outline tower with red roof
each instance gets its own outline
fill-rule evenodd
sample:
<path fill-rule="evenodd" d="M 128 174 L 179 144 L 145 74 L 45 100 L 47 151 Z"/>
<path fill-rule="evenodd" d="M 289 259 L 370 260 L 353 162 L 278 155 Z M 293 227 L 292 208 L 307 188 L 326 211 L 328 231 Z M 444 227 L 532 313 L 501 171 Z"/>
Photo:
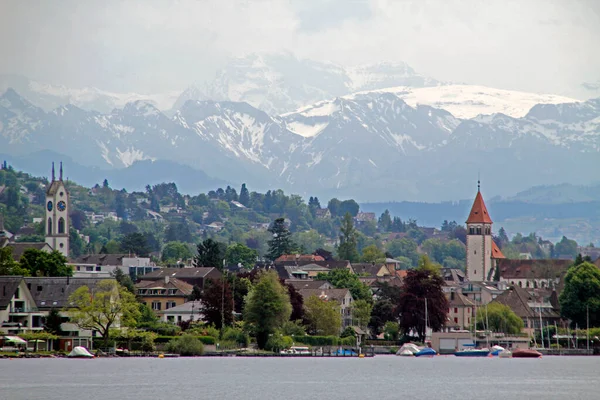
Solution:
<path fill-rule="evenodd" d="M 497 260 L 505 257 L 493 240 L 492 235 L 492 221 L 480 191 L 480 183 L 478 180 L 478 190 L 466 223 L 467 227 L 466 246 L 466 276 L 471 281 L 493 281 Z"/>

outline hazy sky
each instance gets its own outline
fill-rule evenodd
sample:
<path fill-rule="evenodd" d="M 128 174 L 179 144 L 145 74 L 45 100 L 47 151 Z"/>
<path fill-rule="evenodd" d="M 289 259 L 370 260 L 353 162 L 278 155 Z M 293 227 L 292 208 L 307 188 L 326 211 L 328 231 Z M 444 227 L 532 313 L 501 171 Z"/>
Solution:
<path fill-rule="evenodd" d="M 503 0 L 489 1 L 417 0 L 265 0 L 243 1 L 224 0 L 174 1 L 46 1 L 0 0 L 0 73 L 18 73 L 38 80 L 73 86 L 96 86 L 107 90 L 149 92 L 181 89 L 193 82 L 210 78 L 231 57 L 253 52 L 288 51 L 300 57 L 349 65 L 385 61 L 406 61 L 417 71 L 440 80 L 481 84 L 509 89 L 571 94 L 584 82 L 600 81 L 600 0 Z"/>

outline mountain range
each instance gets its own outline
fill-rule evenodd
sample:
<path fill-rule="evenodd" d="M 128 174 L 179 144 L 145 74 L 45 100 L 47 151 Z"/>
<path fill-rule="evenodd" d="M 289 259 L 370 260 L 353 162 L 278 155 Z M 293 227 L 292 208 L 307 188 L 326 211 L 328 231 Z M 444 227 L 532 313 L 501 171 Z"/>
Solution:
<path fill-rule="evenodd" d="M 106 171 L 122 170 L 141 162 L 147 167 L 165 161 L 163 168 L 188 167 L 167 180 L 189 179 L 196 173 L 207 179 L 238 185 L 243 182 L 256 189 L 280 188 L 304 195 L 351 197 L 364 201 L 393 200 L 441 201 L 469 197 L 479 174 L 492 195 L 509 195 L 532 186 L 564 182 L 587 184 L 597 180 L 597 170 L 600 165 L 600 98 L 582 102 L 558 96 L 542 95 L 475 86 L 443 83 L 420 75 L 405 64 L 382 64 L 351 68 L 297 59 L 290 56 L 261 56 L 253 55 L 233 62 L 217 74 L 217 78 L 208 85 L 190 87 L 167 109 L 157 107 L 158 102 L 138 99 L 104 112 L 67 103 L 51 109 L 40 107 L 30 90 L 23 93 L 9 87 L 0 98 L 0 152 L 23 160 L 32 152 L 49 151 L 69 157 L 77 164 Z"/>

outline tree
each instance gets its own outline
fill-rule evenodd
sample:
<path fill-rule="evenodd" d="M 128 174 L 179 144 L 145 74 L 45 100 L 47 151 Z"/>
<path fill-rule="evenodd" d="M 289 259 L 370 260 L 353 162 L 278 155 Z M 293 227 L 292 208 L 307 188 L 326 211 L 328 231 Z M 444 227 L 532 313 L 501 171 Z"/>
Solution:
<path fill-rule="evenodd" d="M 340 242 L 337 250 L 338 254 L 338 258 L 342 260 L 347 260 L 351 262 L 356 262 L 359 258 L 357 247 L 357 235 L 353 225 L 352 217 L 350 213 L 345 213 L 340 230 L 340 234 L 339 238 Z"/>
<path fill-rule="evenodd" d="M 277 218 L 268 230 L 272 234 L 272 238 L 268 242 L 269 249 L 266 257 L 271 260 L 274 260 L 284 254 L 291 254 L 297 249 L 291 238 L 291 234 L 285 224 L 284 218 Z"/>
<path fill-rule="evenodd" d="M 8 246 L 6 247 L 0 248 L 0 276 L 7 275 L 14 275 L 31 276 L 28 268 L 22 268 L 20 264 L 13 259 L 12 251 L 12 247 Z"/>
<path fill-rule="evenodd" d="M 362 262 L 373 263 L 385 260 L 385 254 L 375 245 L 371 245 L 364 247 L 362 252 L 363 254 L 361 258 Z"/>
<path fill-rule="evenodd" d="M 378 222 L 379 229 L 383 232 L 389 232 L 391 231 L 392 223 L 392 219 L 388 209 L 386 209 L 381 215 Z"/>
<path fill-rule="evenodd" d="M 344 215 L 348 212 L 353 218 L 357 215 L 359 211 L 359 207 L 358 203 L 354 200 L 350 199 L 351 200 L 346 200 L 341 202 L 339 205 L 338 215 Z"/>
<path fill-rule="evenodd" d="M 244 320 L 251 328 L 255 335 L 258 347 L 264 349 L 270 334 L 274 333 L 276 329 L 281 327 L 285 322 L 289 320 L 292 310 L 289 297 L 288 290 L 281 285 L 276 271 L 267 271 L 260 274 L 257 281 L 247 296 L 246 303 L 244 309 Z"/>
<path fill-rule="evenodd" d="M 425 340 L 426 329 L 425 312 L 425 303 L 427 300 L 427 326 L 434 331 L 438 331 L 445 325 L 449 303 L 442 289 L 444 282 L 441 276 L 433 272 L 427 268 L 419 268 L 408 271 L 403 283 L 398 305 L 398 310 L 401 328 L 404 334 L 408 335 L 411 331 L 415 332 L 422 342 Z"/>
<path fill-rule="evenodd" d="M 373 308 L 373 303 L 361 299 L 353 302 L 352 307 L 352 314 L 353 324 L 362 328 L 365 330 L 370 321 Z"/>
<path fill-rule="evenodd" d="M 121 239 L 120 247 L 120 251 L 124 253 L 134 254 L 141 257 L 147 257 L 151 250 L 148 244 L 146 236 L 143 234 L 138 232 L 134 232 L 126 235 Z"/>
<path fill-rule="evenodd" d="M 337 302 L 319 298 L 318 296 L 312 295 L 304 302 L 305 312 L 305 318 L 307 321 L 308 329 L 309 333 L 322 336 L 339 335 L 342 324 L 342 319 L 339 306 Z"/>
<path fill-rule="evenodd" d="M 563 235 L 562 240 L 555 244 L 554 248 L 554 252 L 556 256 L 564 256 L 575 257 L 578 253 L 578 245 L 576 241 L 567 238 Z"/>
<path fill-rule="evenodd" d="M 399 257 L 405 257 L 411 260 L 413 266 L 416 266 L 419 256 L 417 250 L 417 244 L 412 240 L 408 238 L 403 238 L 401 239 L 395 239 L 391 241 L 387 244 L 387 251 L 391 253 L 394 258 Z"/>
<path fill-rule="evenodd" d="M 67 260 L 60 252 L 55 250 L 50 253 L 32 248 L 25 250 L 20 260 L 21 267 L 29 271 L 29 276 L 48 277 L 57 277 L 72 276 L 73 272 L 72 266 L 66 266 Z"/>
<path fill-rule="evenodd" d="M 336 268 L 331 270 L 328 274 L 320 273 L 316 276 L 316 280 L 326 280 L 333 286 L 336 288 L 347 288 L 349 289 L 354 300 L 363 300 L 372 301 L 372 295 L 370 289 L 365 284 L 360 281 L 359 277 L 347 269 Z"/>
<path fill-rule="evenodd" d="M 279 282 L 287 288 L 290 299 L 290 303 L 292 307 L 292 312 L 290 316 L 290 321 L 296 321 L 304 319 L 304 301 L 303 297 L 297 289 L 290 283 L 286 284 L 283 279 Z"/>
<path fill-rule="evenodd" d="M 332 216 L 332 217 L 336 217 L 340 215 L 339 210 L 341 202 L 336 198 L 332 198 L 328 203 L 327 209 L 328 208 Z"/>
<path fill-rule="evenodd" d="M 476 323 L 477 329 L 485 329 L 494 332 L 509 334 L 520 334 L 524 326 L 523 320 L 514 313 L 511 308 L 503 304 L 495 302 L 491 302 L 487 306 L 478 308 L 476 319 Z"/>
<path fill-rule="evenodd" d="M 176 241 L 168 242 L 164 247 L 161 254 L 161 260 L 164 262 L 171 261 L 186 260 L 192 258 L 192 253 L 189 247 L 184 243 Z"/>
<path fill-rule="evenodd" d="M 118 284 L 115 280 L 103 280 L 97 283 L 95 287 L 82 286 L 69 296 L 68 304 L 73 306 L 67 310 L 72 322 L 82 329 L 93 330 L 98 331 L 103 338 L 104 347 L 108 347 L 110 335 L 110 330 L 117 325 L 123 326 L 134 326 L 139 315 L 139 308 L 135 296 L 126 289 Z"/>
<path fill-rule="evenodd" d="M 197 255 L 194 261 L 196 267 L 212 267 L 222 271 L 223 269 L 223 262 L 225 255 L 225 245 L 210 238 L 208 238 L 201 242 L 197 245 Z"/>
<path fill-rule="evenodd" d="M 233 324 L 233 302 L 232 291 L 228 281 L 221 279 L 217 279 L 213 280 L 209 280 L 207 286 L 201 294 L 200 299 L 203 305 L 203 313 L 206 322 L 214 325 L 217 329 L 221 329 L 225 325 L 227 326 Z"/>
<path fill-rule="evenodd" d="M 63 324 L 63 318 L 60 314 L 59 310 L 52 308 L 49 312 L 45 319 L 44 328 L 45 331 L 61 336 L 63 333 L 61 327 L 62 322 Z"/>
<path fill-rule="evenodd" d="M 566 274 L 565 279 L 564 288 L 559 298 L 560 306 L 560 310 L 563 317 L 570 319 L 572 325 L 586 326 L 588 314 L 590 327 L 600 326 L 600 269 L 593 264 L 588 262 L 582 262 L 581 264 L 571 266 Z"/>
<path fill-rule="evenodd" d="M 126 289 L 131 293 L 135 295 L 136 293 L 134 284 L 129 274 L 125 274 L 121 268 L 115 268 L 111 274 L 112 278 L 113 276 L 118 283 L 118 284 Z"/>
<path fill-rule="evenodd" d="M 245 183 L 242 183 L 239 196 L 239 202 L 245 206 L 248 207 L 250 203 L 250 195 Z"/>
<path fill-rule="evenodd" d="M 188 334 L 184 334 L 173 339 L 167 344 L 167 351 L 178 354 L 182 356 L 197 356 L 202 355 L 204 351 L 204 347 L 202 342 L 196 337 Z"/>
<path fill-rule="evenodd" d="M 239 243 L 235 243 L 227 247 L 225 255 L 225 259 L 228 265 L 236 265 L 241 264 L 245 268 L 249 269 L 253 268 L 257 261 L 258 257 L 258 253 L 257 251 Z"/>
<path fill-rule="evenodd" d="M 389 321 L 397 321 L 395 313 L 395 305 L 388 299 L 377 299 L 374 304 L 371 314 L 371 318 L 367 326 L 371 329 L 372 334 L 377 335 L 381 334 L 383 326 Z"/>

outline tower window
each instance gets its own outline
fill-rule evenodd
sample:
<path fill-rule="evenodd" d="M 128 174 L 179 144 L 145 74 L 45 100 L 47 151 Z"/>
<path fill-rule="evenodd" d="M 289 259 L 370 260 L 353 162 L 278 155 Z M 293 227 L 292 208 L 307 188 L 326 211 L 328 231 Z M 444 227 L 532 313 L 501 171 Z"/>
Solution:
<path fill-rule="evenodd" d="M 47 233 L 48 235 L 52 235 L 52 218 L 48 218 L 47 227 Z"/>
<path fill-rule="evenodd" d="M 64 234 L 65 232 L 65 222 L 64 218 L 61 217 L 58 222 L 58 233 L 60 234 Z"/>
<path fill-rule="evenodd" d="M 482 232 L 481 227 L 477 227 L 477 228 L 476 230 L 478 235 L 481 235 Z"/>

